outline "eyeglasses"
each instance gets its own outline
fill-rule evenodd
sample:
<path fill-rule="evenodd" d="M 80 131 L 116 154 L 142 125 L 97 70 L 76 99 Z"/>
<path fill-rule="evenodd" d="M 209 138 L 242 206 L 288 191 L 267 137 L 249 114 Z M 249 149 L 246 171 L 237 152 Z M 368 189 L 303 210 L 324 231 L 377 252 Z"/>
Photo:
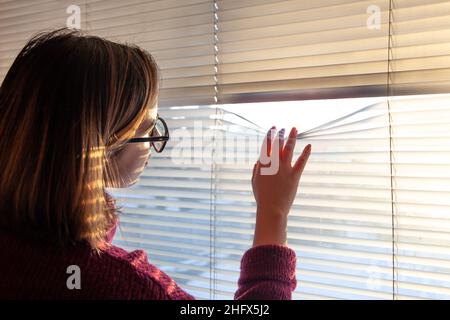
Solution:
<path fill-rule="evenodd" d="M 169 139 L 169 132 L 168 127 L 165 121 L 158 116 L 154 127 L 151 132 L 149 137 L 133 138 L 127 141 L 127 143 L 147 142 L 151 142 L 152 146 L 154 147 L 155 151 L 159 153 L 163 151 Z"/>

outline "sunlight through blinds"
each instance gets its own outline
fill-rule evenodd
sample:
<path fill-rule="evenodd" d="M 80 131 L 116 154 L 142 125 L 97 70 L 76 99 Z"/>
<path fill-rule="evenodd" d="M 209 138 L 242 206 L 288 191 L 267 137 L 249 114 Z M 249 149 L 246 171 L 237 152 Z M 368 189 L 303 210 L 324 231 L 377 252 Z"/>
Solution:
<path fill-rule="evenodd" d="M 370 105 L 354 113 L 299 135 L 297 153 L 309 142 L 313 145 L 313 152 L 303 175 L 298 196 L 290 213 L 288 225 L 288 245 L 296 250 L 298 259 L 297 272 L 298 286 L 293 299 L 410 299 L 423 298 L 448 299 L 450 286 L 449 253 L 450 226 L 448 218 L 450 193 L 449 135 L 450 95 L 390 98 L 390 120 L 387 103 Z M 214 211 L 216 217 L 215 286 L 220 298 L 225 291 L 231 299 L 238 278 L 240 253 L 252 245 L 255 216 L 255 206 L 250 183 L 252 163 L 242 159 L 233 165 L 220 164 L 216 168 L 216 195 Z M 242 148 L 249 141 L 247 133 L 239 142 Z M 230 132 L 233 126 L 225 125 L 223 131 Z"/>
<path fill-rule="evenodd" d="M 160 108 L 159 113 L 166 121 L 170 129 L 171 138 L 161 154 L 153 152 L 149 162 L 149 167 L 142 174 L 138 183 L 127 189 L 110 189 L 113 195 L 123 207 L 124 214 L 120 218 L 121 229 L 115 238 L 115 244 L 133 250 L 138 248 L 146 250 L 150 261 L 175 279 L 180 286 L 199 299 L 210 299 L 212 293 L 210 289 L 213 270 L 212 244 L 214 244 L 211 210 L 211 149 L 204 148 L 204 144 L 211 144 L 216 124 L 216 109 L 211 107 L 193 108 L 173 108 Z"/>
<path fill-rule="evenodd" d="M 389 160 L 389 129 L 386 105 L 382 103 L 370 106 L 352 116 L 299 136 L 296 156 L 308 142 L 313 145 L 313 152 L 303 175 L 298 196 L 288 218 L 288 245 L 296 251 L 298 259 L 297 272 L 298 285 L 293 299 L 334 298 L 361 299 L 389 299 L 392 295 L 392 265 L 391 216 Z M 235 273 L 216 271 L 222 290 L 228 287 L 230 295 L 238 278 L 240 252 L 252 245 L 255 216 L 255 204 L 250 184 L 252 164 L 245 161 L 237 164 L 218 166 L 217 181 L 216 228 L 223 233 L 217 232 L 217 242 L 225 244 L 231 242 L 232 246 L 224 249 L 216 247 L 216 255 L 234 257 L 234 263 L 219 260 L 220 269 L 233 270 Z M 376 287 L 373 283 L 376 271 Z M 274 122 L 278 118 L 274 113 Z M 306 122 L 309 114 L 305 114 Z"/>
<path fill-rule="evenodd" d="M 395 289 L 397 297 L 408 299 L 412 297 L 440 299 L 450 299 L 450 135 L 450 96 L 439 96 L 396 99 L 391 102 L 392 134 L 394 155 L 393 159 L 394 185 L 395 241 Z"/>
<path fill-rule="evenodd" d="M 303 176 L 299 193 L 289 216 L 288 243 L 298 255 L 297 276 L 299 283 L 293 299 L 358 299 L 447 298 L 449 271 L 447 267 L 450 228 L 447 220 L 449 184 L 447 174 L 449 164 L 445 162 L 449 153 L 448 118 L 450 100 L 448 96 L 390 98 L 393 137 L 390 137 L 387 102 L 370 105 L 355 113 L 299 135 L 297 153 L 309 142 L 313 145 L 314 151 Z M 211 107 L 162 109 L 161 114 L 168 119 L 175 133 L 166 155 L 154 155 L 139 184 L 117 195 L 125 203 L 127 214 L 122 218 L 123 240 L 115 239 L 119 245 L 147 249 L 150 258 L 194 293 L 195 285 L 211 290 L 214 299 L 231 299 L 236 288 L 241 255 L 252 245 L 255 217 L 255 206 L 250 183 L 252 163 L 257 156 L 262 137 L 261 131 L 219 107 L 219 121 L 215 122 L 216 110 Z M 191 151 L 177 152 L 182 137 L 192 135 L 196 121 L 205 121 L 206 128 L 197 127 L 198 132 L 215 127 L 216 146 L 214 173 L 202 157 L 207 159 L 212 149 L 201 150 L 205 142 L 198 141 Z M 390 138 L 393 146 L 394 222 L 392 218 Z M 187 278 L 186 274 L 194 264 L 197 277 Z M 206 136 L 206 146 L 212 141 L 210 131 Z M 175 252 L 190 252 L 188 258 Z M 198 296 L 209 298 L 207 290 Z M 160 250 L 166 257 L 157 256 Z"/>
<path fill-rule="evenodd" d="M 399 95 L 448 93 L 450 86 L 450 0 L 319 0 L 315 1 L 285 0 L 84 0 L 79 3 L 82 32 L 121 42 L 137 43 L 154 55 L 162 72 L 162 86 L 159 103 L 161 116 L 168 121 L 172 137 L 163 154 L 154 153 L 139 183 L 128 189 L 112 190 L 124 209 L 115 243 L 131 250 L 141 248 L 148 252 L 149 260 L 171 276 L 186 290 L 199 299 L 230 299 L 235 291 L 241 255 L 251 246 L 254 226 L 255 205 L 251 191 L 251 168 L 259 150 L 262 134 L 260 129 L 221 108 L 220 104 L 233 103 L 393 95 L 389 102 L 370 105 L 357 112 L 301 134 L 298 141 L 297 152 L 307 143 L 313 143 L 313 152 L 289 218 L 288 243 L 298 254 L 298 286 L 293 299 L 359 299 L 450 298 L 449 173 L 449 132 L 450 100 L 449 96 L 395 97 Z M 5 75 L 14 58 L 29 38 L 38 31 L 65 26 L 72 0 L 0 0 L 0 82 Z M 222 161 L 220 138 L 231 137 L 228 147 L 237 152 L 231 162 Z M 191 152 L 179 149 L 184 143 L 193 145 Z"/>

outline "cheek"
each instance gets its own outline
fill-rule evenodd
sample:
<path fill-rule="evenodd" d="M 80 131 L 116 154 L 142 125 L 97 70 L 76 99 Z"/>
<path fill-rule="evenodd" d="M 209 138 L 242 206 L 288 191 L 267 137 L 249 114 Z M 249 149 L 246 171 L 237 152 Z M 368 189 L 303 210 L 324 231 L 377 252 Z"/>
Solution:
<path fill-rule="evenodd" d="M 150 154 L 150 143 L 140 143 L 138 144 L 131 144 L 126 147 L 121 153 L 119 157 L 117 162 L 121 170 L 126 170 L 130 175 L 131 171 L 142 168 L 145 164 Z"/>

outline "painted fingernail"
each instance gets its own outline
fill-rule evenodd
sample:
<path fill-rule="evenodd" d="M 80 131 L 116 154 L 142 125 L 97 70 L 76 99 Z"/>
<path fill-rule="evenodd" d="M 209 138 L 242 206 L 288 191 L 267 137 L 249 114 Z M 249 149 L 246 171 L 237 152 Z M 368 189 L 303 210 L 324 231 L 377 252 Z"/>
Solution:
<path fill-rule="evenodd" d="M 289 135 L 292 137 L 295 135 L 295 131 L 294 128 L 292 128 Z"/>

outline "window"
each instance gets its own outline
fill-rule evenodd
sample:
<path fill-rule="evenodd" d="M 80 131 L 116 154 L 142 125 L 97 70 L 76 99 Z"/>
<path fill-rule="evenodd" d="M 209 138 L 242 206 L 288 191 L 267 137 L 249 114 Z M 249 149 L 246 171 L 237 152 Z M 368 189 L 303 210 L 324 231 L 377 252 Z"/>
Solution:
<path fill-rule="evenodd" d="M 306 142 L 313 144 L 313 153 L 302 179 L 298 197 L 289 216 L 288 244 L 298 252 L 297 270 L 298 286 L 293 299 L 355 299 L 450 298 L 450 200 L 449 84 L 450 80 L 450 0 L 316 0 L 129 0 L 88 0 L 78 4 L 80 15 L 69 9 L 73 1 L 49 0 L 0 1 L 0 82 L 20 48 L 36 30 L 64 26 L 71 15 L 79 19 L 81 30 L 118 41 L 134 42 L 150 51 L 156 58 L 164 76 L 158 110 L 171 128 L 172 138 L 162 154 L 154 154 L 139 183 L 129 189 L 112 190 L 125 210 L 115 243 L 129 249 L 142 248 L 148 252 L 149 260 L 171 276 L 185 289 L 198 298 L 230 299 L 235 290 L 241 256 L 252 244 L 255 210 L 250 183 L 251 168 L 257 156 L 264 132 L 273 124 L 288 128 L 295 125 L 299 130 L 297 153 Z"/>
<path fill-rule="evenodd" d="M 448 298 L 450 276 L 448 267 L 450 230 L 447 219 L 450 185 L 448 173 L 450 95 L 390 98 L 389 111 L 385 98 L 351 99 L 234 105 L 170 108 L 160 111 L 175 130 L 166 154 L 155 155 L 139 184 L 121 192 L 128 212 L 122 220 L 122 237 L 116 237 L 116 243 L 127 247 L 147 249 L 150 259 L 171 275 L 191 293 L 201 298 L 231 299 L 236 288 L 241 254 L 252 245 L 255 216 L 255 207 L 250 184 L 251 170 L 265 132 L 256 124 L 260 123 L 265 130 L 276 122 L 286 127 L 294 125 L 300 129 L 297 152 L 308 143 L 312 143 L 314 151 L 303 176 L 298 196 L 289 216 L 288 244 L 296 250 L 298 258 L 297 272 L 298 286 L 293 299 L 335 298 L 339 299 Z M 250 123 L 234 113 L 241 110 Z M 210 145 L 216 130 L 215 149 Z M 189 144 L 184 141 L 186 134 L 191 134 Z M 197 125 L 198 135 L 192 136 Z"/>

